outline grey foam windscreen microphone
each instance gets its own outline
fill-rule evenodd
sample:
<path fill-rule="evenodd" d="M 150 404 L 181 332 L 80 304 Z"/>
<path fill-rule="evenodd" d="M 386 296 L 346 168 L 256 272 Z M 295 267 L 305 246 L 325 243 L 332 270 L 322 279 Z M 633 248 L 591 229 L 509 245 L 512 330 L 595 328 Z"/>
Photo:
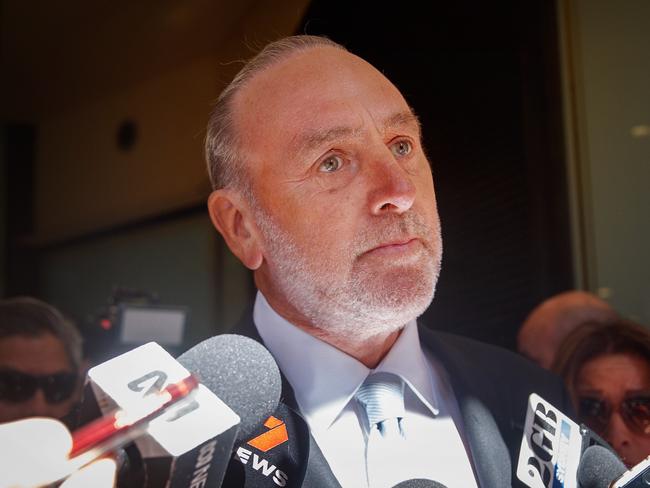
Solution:
<path fill-rule="evenodd" d="M 125 469 L 120 469 L 120 486 L 184 488 L 191 485 L 219 486 L 225 474 L 240 423 L 240 416 L 211 390 L 212 385 L 199 384 L 186 399 L 166 408 L 146 424 L 146 428 L 132 431 L 134 444 L 124 447 Z M 170 384 L 178 385 L 192 373 L 155 342 L 150 342 L 111 359 L 90 369 L 88 375 L 90 392 L 102 415 L 109 415 L 118 408 L 137 415 L 150 403 L 149 396 L 161 392 Z M 237 371 L 242 367 L 249 367 L 248 361 L 243 364 L 216 362 L 212 366 L 217 373 L 226 370 Z M 206 361 L 213 362 L 214 358 L 207 354 Z M 192 355 L 196 362 L 201 362 L 197 355 Z"/>
<path fill-rule="evenodd" d="M 224 334 L 209 338 L 196 345 L 178 357 L 177 361 L 197 376 L 202 383 L 215 394 L 241 418 L 236 442 L 246 437 L 272 414 L 277 407 L 281 396 L 282 384 L 280 373 L 277 364 L 269 352 L 264 346 L 250 338 L 233 334 Z"/>
<path fill-rule="evenodd" d="M 184 488 L 191 486 L 220 486 L 231 458 L 232 450 L 238 436 L 246 438 L 250 430 L 261 425 L 277 408 L 281 392 L 281 377 L 276 364 L 269 352 L 260 344 L 246 337 L 234 335 L 222 335 L 205 340 L 175 359 L 155 343 L 148 343 L 91 369 L 89 373 L 89 391 L 102 413 L 110 412 L 116 404 L 124 408 L 135 408 L 143 403 L 150 392 L 159 391 L 169 383 L 175 383 L 186 377 L 189 371 L 202 383 L 187 401 L 167 411 L 148 425 L 146 432 L 135 439 L 135 445 L 128 445 L 121 454 L 124 462 L 120 470 L 120 486 Z"/>
<path fill-rule="evenodd" d="M 587 448 L 582 455 L 578 469 L 578 480 L 580 488 L 609 488 L 611 483 L 622 475 L 627 471 L 626 467 L 614 453 L 603 447 L 598 445 L 594 445 Z"/>
<path fill-rule="evenodd" d="M 401 482 L 392 488 L 447 488 L 442 483 L 428 479 L 412 479 Z"/>

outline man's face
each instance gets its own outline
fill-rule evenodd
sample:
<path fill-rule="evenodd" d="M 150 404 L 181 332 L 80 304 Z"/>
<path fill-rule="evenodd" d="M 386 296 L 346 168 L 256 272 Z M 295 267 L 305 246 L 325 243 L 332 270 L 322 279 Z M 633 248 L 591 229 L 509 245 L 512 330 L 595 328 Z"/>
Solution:
<path fill-rule="evenodd" d="M 400 327 L 423 312 L 432 299 L 440 264 L 442 248 L 431 170 L 421 145 L 419 124 L 398 90 L 371 65 L 351 54 L 331 48 L 317 48 L 296 55 L 258 75 L 235 99 L 236 128 L 241 137 L 252 183 L 256 221 L 262 236 L 263 263 L 256 273 L 256 282 L 273 307 L 295 323 L 342 331 L 363 322 L 366 333 L 373 334 Z"/>
<path fill-rule="evenodd" d="M 33 337 L 29 337 L 16 335 L 0 339 L 0 372 L 3 376 L 0 397 L 0 423 L 35 416 L 41 416 L 61 419 L 69 413 L 79 396 L 78 381 L 73 382 L 72 389 L 69 380 L 74 372 L 62 343 L 51 334 L 46 333 Z M 43 377 L 57 375 L 52 381 L 53 385 L 58 387 L 58 394 L 74 391 L 63 398 L 48 399 L 43 389 L 32 390 L 28 385 L 33 381 L 27 377 Z M 22 396 L 18 401 L 15 395 Z M 33 392 L 27 396 L 26 391 Z"/>

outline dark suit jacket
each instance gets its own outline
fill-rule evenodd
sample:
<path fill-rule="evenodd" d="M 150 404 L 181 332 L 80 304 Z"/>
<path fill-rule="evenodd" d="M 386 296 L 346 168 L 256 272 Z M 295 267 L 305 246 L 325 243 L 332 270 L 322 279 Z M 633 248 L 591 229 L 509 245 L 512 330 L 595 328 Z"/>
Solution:
<path fill-rule="evenodd" d="M 430 330 L 419 326 L 421 345 L 437 358 L 447 371 L 463 420 L 464 433 L 470 447 L 479 484 L 483 488 L 523 487 L 515 475 L 529 395 L 533 391 L 564 412 L 571 413 L 568 397 L 559 379 L 525 359 L 506 350 L 461 337 Z M 286 424 L 289 440 L 266 452 L 260 452 L 246 443 L 236 446 L 224 486 L 269 487 L 283 486 L 326 487 L 340 487 L 299 412 L 292 389 L 284 377 L 281 402 L 274 416 Z M 248 314 L 232 332 L 262 341 L 252 321 L 252 315 Z M 267 430 L 264 426 L 260 426 L 259 434 Z"/>

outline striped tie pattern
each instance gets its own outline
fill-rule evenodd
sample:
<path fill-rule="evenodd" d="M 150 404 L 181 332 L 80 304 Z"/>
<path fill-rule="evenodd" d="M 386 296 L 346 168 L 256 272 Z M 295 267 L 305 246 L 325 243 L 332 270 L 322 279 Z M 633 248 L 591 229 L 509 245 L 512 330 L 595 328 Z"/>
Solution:
<path fill-rule="evenodd" d="M 404 400 L 404 382 L 400 377 L 391 373 L 382 372 L 369 375 L 358 390 L 355 396 L 365 412 L 370 430 L 377 429 L 383 438 L 390 438 L 401 437 L 403 433 L 401 422 L 405 415 Z"/>

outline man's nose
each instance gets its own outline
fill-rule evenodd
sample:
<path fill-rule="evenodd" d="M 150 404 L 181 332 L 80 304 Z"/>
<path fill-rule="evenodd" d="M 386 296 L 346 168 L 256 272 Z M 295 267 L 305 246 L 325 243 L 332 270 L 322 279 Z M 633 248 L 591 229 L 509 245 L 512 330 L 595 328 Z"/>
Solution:
<path fill-rule="evenodd" d="M 416 189 L 411 176 L 402 165 L 400 161 L 396 160 L 391 151 L 384 146 L 382 151 L 377 151 L 371 161 L 369 201 L 371 213 L 375 215 L 386 213 L 394 213 L 401 214 L 409 210 L 415 201 Z"/>

